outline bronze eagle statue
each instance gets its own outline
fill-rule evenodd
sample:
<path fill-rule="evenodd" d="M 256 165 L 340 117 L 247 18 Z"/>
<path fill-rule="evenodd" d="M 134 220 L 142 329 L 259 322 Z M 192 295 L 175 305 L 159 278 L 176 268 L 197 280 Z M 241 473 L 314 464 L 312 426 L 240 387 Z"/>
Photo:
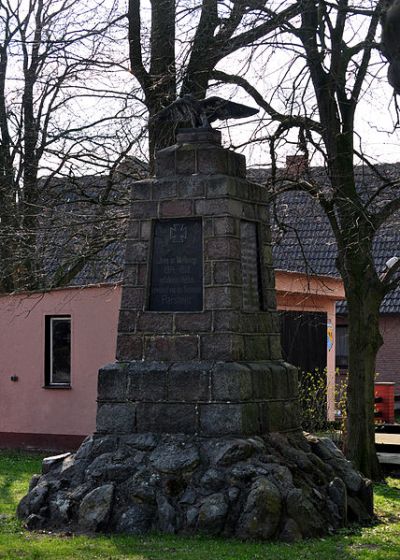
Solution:
<path fill-rule="evenodd" d="M 384 55 L 387 59 L 389 63 L 388 76 L 388 80 L 391 86 L 393 87 L 396 94 L 400 95 L 400 0 L 389 0 L 389 6 L 383 13 L 381 20 L 382 28 L 381 47 Z"/>
<path fill-rule="evenodd" d="M 153 118 L 153 122 L 159 122 L 190 123 L 193 128 L 210 128 L 211 123 L 217 120 L 224 120 L 232 118 L 245 118 L 256 114 L 259 110 L 254 108 L 227 100 L 217 96 L 214 96 L 200 100 L 196 98 L 191 94 L 185 94 L 155 114 Z"/>

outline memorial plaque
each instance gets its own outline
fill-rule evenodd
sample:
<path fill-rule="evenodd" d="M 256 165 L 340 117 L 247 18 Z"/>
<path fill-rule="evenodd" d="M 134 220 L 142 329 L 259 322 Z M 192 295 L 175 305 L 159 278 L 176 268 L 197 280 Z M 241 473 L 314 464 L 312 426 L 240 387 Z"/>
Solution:
<path fill-rule="evenodd" d="M 243 297 L 243 307 L 244 311 L 254 312 L 261 309 L 261 296 L 260 289 L 261 285 L 259 251 L 258 243 L 257 224 L 254 222 L 242 221 L 240 230 L 241 246 L 242 279 L 243 285 L 242 291 Z"/>
<path fill-rule="evenodd" d="M 170 220 L 159 220 L 154 223 L 150 286 L 149 290 L 149 310 L 156 311 L 203 311 L 203 260 L 202 237 L 202 219 L 172 219 Z"/>

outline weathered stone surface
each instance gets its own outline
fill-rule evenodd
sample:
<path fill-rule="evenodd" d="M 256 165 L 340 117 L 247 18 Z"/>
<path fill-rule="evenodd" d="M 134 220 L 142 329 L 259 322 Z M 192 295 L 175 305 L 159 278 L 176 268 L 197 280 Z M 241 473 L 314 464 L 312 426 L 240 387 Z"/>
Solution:
<path fill-rule="evenodd" d="M 185 445 L 185 443 L 173 442 L 169 444 L 163 444 L 151 454 L 150 459 L 151 462 L 157 470 L 166 473 L 186 471 L 191 471 L 197 466 L 200 460 L 198 449 L 192 445 Z"/>
<path fill-rule="evenodd" d="M 83 528 L 89 531 L 96 531 L 105 527 L 110 515 L 114 490 L 114 484 L 107 484 L 96 488 L 87 494 L 82 501 L 79 510 L 79 525 Z"/>
<path fill-rule="evenodd" d="M 69 518 L 69 514 L 71 506 L 71 501 L 65 492 L 59 492 L 56 496 L 54 500 L 50 501 L 49 508 L 50 506 L 50 516 L 55 524 L 56 525 L 61 527 L 64 525 L 68 524 Z"/>
<path fill-rule="evenodd" d="M 246 459 L 250 457 L 255 451 L 255 449 L 251 442 L 247 440 L 243 440 L 237 439 L 227 443 L 220 451 L 220 452 L 216 458 L 216 464 L 219 465 L 228 466 L 232 464 Z"/>
<path fill-rule="evenodd" d="M 253 484 L 248 495 L 244 508 L 239 520 L 239 527 L 238 534 L 244 538 L 270 539 L 274 536 L 279 525 L 282 508 L 282 499 L 278 488 L 266 478 L 260 476 Z"/>
<path fill-rule="evenodd" d="M 176 510 L 172 507 L 170 503 L 165 497 L 160 495 L 157 499 L 158 517 L 158 526 L 161 531 L 165 533 L 175 533 L 176 529 L 177 521 Z"/>
<path fill-rule="evenodd" d="M 292 518 L 288 518 L 285 522 L 284 526 L 279 536 L 279 540 L 288 543 L 293 543 L 302 540 L 302 535 L 300 530 L 296 522 Z"/>
<path fill-rule="evenodd" d="M 99 404 L 97 413 L 96 426 L 97 433 L 131 433 L 135 431 L 136 413 L 136 408 L 133 403 L 125 402 L 126 403 L 113 404 L 107 403 Z"/>
<path fill-rule="evenodd" d="M 315 507 L 311 500 L 305 495 L 301 489 L 295 488 L 289 492 L 286 499 L 286 505 L 289 516 L 295 520 L 303 535 L 307 535 L 316 536 L 323 533 L 326 527 L 324 527 L 324 520 L 321 516 L 319 511 Z"/>
<path fill-rule="evenodd" d="M 158 440 L 154 434 L 148 433 L 142 433 L 138 434 L 134 434 L 127 436 L 122 437 L 120 440 L 121 443 L 129 448 L 130 447 L 144 451 L 152 450 L 156 447 Z"/>
<path fill-rule="evenodd" d="M 336 477 L 329 483 L 329 495 L 333 502 L 337 506 L 342 525 L 345 526 L 347 522 L 347 509 L 348 507 L 346 486 L 341 478 Z"/>
<path fill-rule="evenodd" d="M 27 518 L 31 514 L 37 514 L 40 510 L 44 504 L 49 491 L 49 487 L 47 482 L 45 480 L 41 480 L 33 489 L 30 493 L 25 496 L 20 502 L 17 509 L 17 514 L 19 518 Z"/>
<path fill-rule="evenodd" d="M 372 505 L 371 486 L 361 477 L 360 490 L 349 489 L 341 475 L 343 460 L 346 465 L 346 477 L 349 478 L 348 464 L 334 448 L 314 437 L 307 440 L 299 433 L 288 436 L 273 434 L 263 436 L 203 438 L 195 435 L 142 434 L 97 436 L 87 439 L 78 453 L 66 457 L 44 475 L 38 477 L 18 507 L 18 515 L 33 529 L 102 531 L 141 534 L 150 531 L 173 533 L 201 532 L 211 535 L 234 536 L 249 539 L 280 539 L 288 542 L 329 533 L 345 524 L 345 520 L 363 522 L 369 519 Z M 312 452 L 315 446 L 326 451 L 326 460 Z M 328 469 L 323 461 L 329 461 Z"/>
<path fill-rule="evenodd" d="M 225 479 L 223 471 L 212 468 L 206 471 L 202 477 L 200 481 L 200 485 L 205 488 L 213 491 L 217 491 L 221 489 L 225 484 Z"/>
<path fill-rule="evenodd" d="M 147 532 L 151 529 L 154 512 L 154 509 L 145 504 L 137 503 L 124 512 L 122 513 L 116 526 L 116 532 L 137 535 L 143 534 Z"/>
<path fill-rule="evenodd" d="M 216 493 L 206 498 L 200 507 L 198 514 L 197 525 L 199 530 L 208 534 L 217 535 L 222 531 L 228 510 L 228 505 L 224 496 L 222 493 Z"/>
<path fill-rule="evenodd" d="M 64 460 L 65 459 L 71 455 L 71 453 L 65 453 L 55 456 L 47 457 L 43 459 L 42 464 L 42 474 L 45 474 L 51 470 L 55 467 L 60 465 Z"/>

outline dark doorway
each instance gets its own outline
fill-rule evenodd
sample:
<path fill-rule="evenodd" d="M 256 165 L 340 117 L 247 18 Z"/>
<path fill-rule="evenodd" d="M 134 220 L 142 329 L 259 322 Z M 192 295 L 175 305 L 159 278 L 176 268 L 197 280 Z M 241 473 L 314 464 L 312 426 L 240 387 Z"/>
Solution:
<path fill-rule="evenodd" d="M 281 320 L 281 338 L 283 357 L 286 361 L 298 367 L 300 372 L 305 372 L 324 371 L 327 364 L 326 360 L 327 346 L 327 317 L 326 313 L 285 311 L 280 312 Z"/>
<path fill-rule="evenodd" d="M 297 367 L 299 372 L 299 399 L 301 414 L 301 421 L 303 429 L 313 432 L 325 429 L 327 421 L 326 363 L 327 343 L 327 313 L 321 313 L 303 312 L 291 312 L 281 312 L 281 334 L 283 358 Z"/>

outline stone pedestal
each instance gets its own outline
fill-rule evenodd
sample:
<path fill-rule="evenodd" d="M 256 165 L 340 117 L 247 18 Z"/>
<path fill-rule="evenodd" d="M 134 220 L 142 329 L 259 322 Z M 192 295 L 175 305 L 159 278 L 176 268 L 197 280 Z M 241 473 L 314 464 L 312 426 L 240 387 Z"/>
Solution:
<path fill-rule="evenodd" d="M 289 542 L 335 530 L 351 520 L 364 521 L 372 514 L 372 491 L 369 483 L 356 472 L 330 441 L 304 437 L 300 429 L 297 396 L 297 371 L 281 359 L 279 328 L 276 312 L 266 188 L 246 181 L 245 157 L 221 148 L 218 130 L 189 130 L 178 133 L 177 144 L 158 153 L 155 178 L 133 183 L 124 283 L 118 331 L 117 361 L 99 371 L 97 425 L 95 434 L 86 440 L 76 454 L 44 460 L 43 475 L 32 480 L 30 491 L 20 504 L 18 512 L 30 528 L 83 529 L 89 531 L 117 531 L 136 534 L 152 530 L 166 532 L 197 533 L 265 539 L 278 538 Z"/>
<path fill-rule="evenodd" d="M 122 298 L 117 349 L 118 363 L 102 369 L 99 376 L 99 400 L 97 432 L 103 434 L 144 432 L 197 434 L 202 436 L 263 434 L 272 431 L 299 430 L 297 403 L 297 371 L 281 360 L 279 327 L 276 312 L 266 188 L 247 181 L 244 157 L 221 147 L 219 131 L 187 129 L 178 134 L 178 144 L 158 153 L 155 178 L 134 183 L 132 190 L 132 206 L 127 246 L 125 279 Z"/>

